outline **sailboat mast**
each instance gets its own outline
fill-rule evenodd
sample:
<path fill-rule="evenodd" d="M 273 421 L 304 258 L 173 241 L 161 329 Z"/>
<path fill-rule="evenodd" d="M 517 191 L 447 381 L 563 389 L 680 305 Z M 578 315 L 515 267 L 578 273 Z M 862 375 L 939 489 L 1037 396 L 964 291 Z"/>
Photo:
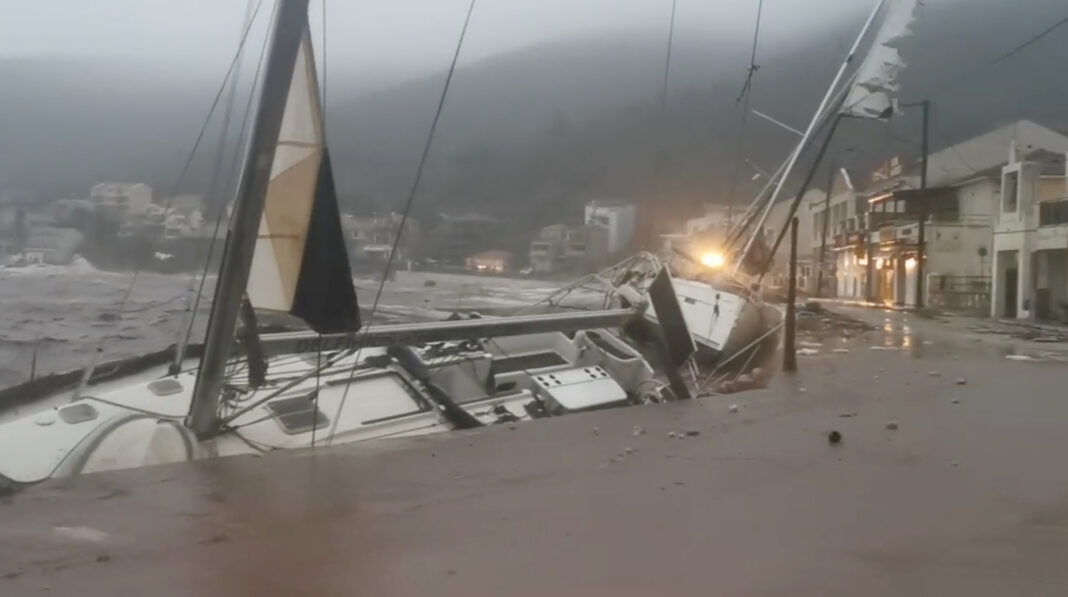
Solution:
<path fill-rule="evenodd" d="M 206 339 L 187 424 L 201 438 L 209 436 L 216 431 L 220 393 L 227 359 L 230 353 L 239 312 L 247 284 L 288 92 L 303 34 L 307 26 L 308 0 L 278 0 L 270 28 L 265 73 L 259 96 L 248 148 L 242 168 L 207 330 Z"/>
<path fill-rule="evenodd" d="M 785 183 L 789 178 L 800 156 L 809 143 L 817 126 L 822 119 L 827 108 L 834 96 L 835 92 L 854 58 L 864 38 L 887 0 L 877 0 L 865 23 L 813 116 L 797 149 L 791 156 L 785 171 L 779 181 L 768 201 L 751 237 L 740 254 L 735 265 L 734 274 L 738 274 L 752 246 L 769 214 Z"/>

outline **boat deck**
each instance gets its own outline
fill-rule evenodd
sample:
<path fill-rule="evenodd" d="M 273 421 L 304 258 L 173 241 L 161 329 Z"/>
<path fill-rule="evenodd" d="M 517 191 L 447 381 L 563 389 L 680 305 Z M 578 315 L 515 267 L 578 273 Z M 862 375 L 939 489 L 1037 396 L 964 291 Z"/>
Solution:
<path fill-rule="evenodd" d="M 909 358 L 901 353 L 869 351 L 866 343 L 846 353 L 804 359 L 798 378 L 779 375 L 770 390 L 663 405 L 605 411 L 441 436 L 209 461 L 95 475 L 33 487 L 0 503 L 0 594 L 201 596 L 270 595 L 589 595 L 978 596 L 1068 595 L 1068 477 L 1059 461 L 1068 451 L 1064 364 L 1017 363 L 993 356 Z M 844 434 L 842 445 L 828 445 L 831 428 Z M 682 440 L 668 436 L 669 431 L 698 431 Z M 741 413 L 729 414 L 730 403 L 741 404 Z M 958 375 L 976 385 L 955 385 Z"/>

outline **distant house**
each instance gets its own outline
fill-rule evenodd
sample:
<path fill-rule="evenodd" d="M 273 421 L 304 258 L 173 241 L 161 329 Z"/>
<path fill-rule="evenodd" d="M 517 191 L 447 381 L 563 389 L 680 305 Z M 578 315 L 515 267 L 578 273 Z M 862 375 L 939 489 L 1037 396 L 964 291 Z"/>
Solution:
<path fill-rule="evenodd" d="M 593 269 L 602 264 L 608 254 L 608 230 L 600 226 L 587 225 L 571 226 L 563 224 L 555 224 L 542 228 L 530 247 L 529 254 L 531 270 L 536 273 L 578 272 Z"/>
<path fill-rule="evenodd" d="M 469 256 L 466 260 L 466 268 L 477 273 L 486 273 L 499 274 L 511 272 L 515 259 L 515 255 L 507 251 L 497 250 L 488 250 Z"/>
<path fill-rule="evenodd" d="M 204 225 L 205 219 L 200 209 L 182 209 L 173 209 L 167 212 L 164 222 L 164 238 L 171 240 L 183 238 L 199 237 L 205 232 Z"/>
<path fill-rule="evenodd" d="M 467 214 L 458 216 L 443 216 L 443 220 L 431 233 L 426 249 L 427 254 L 446 263 L 457 264 L 464 264 L 467 257 L 496 245 L 506 236 L 498 219 L 477 214 Z"/>
<path fill-rule="evenodd" d="M 607 251 L 611 254 L 626 248 L 631 241 L 635 231 L 637 210 L 635 206 L 627 202 L 619 201 L 595 200 L 585 206 L 585 225 L 601 227 L 607 231 Z"/>
<path fill-rule="evenodd" d="M 417 221 L 410 218 L 405 221 L 403 235 L 400 228 L 403 217 L 399 214 L 391 213 L 387 215 L 363 216 L 343 215 L 342 226 L 350 254 L 354 260 L 381 261 L 388 260 L 395 244 L 399 253 L 395 256 L 396 263 L 411 258 L 417 250 L 421 230 Z M 397 235 L 402 235 L 398 242 Z"/>
<path fill-rule="evenodd" d="M 117 211 L 124 216 L 133 216 L 145 214 L 152 203 L 152 188 L 142 183 L 100 183 L 92 187 L 90 194 L 90 199 L 98 208 Z"/>
<path fill-rule="evenodd" d="M 30 229 L 25 245 L 22 249 L 21 262 L 26 263 L 38 263 L 60 265 L 69 264 L 81 246 L 84 236 L 76 230 L 68 228 L 36 227 Z"/>

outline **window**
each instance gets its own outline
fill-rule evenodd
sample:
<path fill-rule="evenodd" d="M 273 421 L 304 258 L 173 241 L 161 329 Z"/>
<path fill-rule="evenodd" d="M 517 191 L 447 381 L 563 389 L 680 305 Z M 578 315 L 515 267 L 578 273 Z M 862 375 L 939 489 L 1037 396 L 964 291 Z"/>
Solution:
<path fill-rule="evenodd" d="M 1002 211 L 1008 213 L 1017 211 L 1018 198 L 1019 172 L 1012 172 L 1006 174 L 1003 180 L 1002 207 Z"/>
<path fill-rule="evenodd" d="M 1040 203 L 1039 208 L 1039 226 L 1054 226 L 1068 224 L 1068 199 L 1062 199 L 1062 200 Z"/>

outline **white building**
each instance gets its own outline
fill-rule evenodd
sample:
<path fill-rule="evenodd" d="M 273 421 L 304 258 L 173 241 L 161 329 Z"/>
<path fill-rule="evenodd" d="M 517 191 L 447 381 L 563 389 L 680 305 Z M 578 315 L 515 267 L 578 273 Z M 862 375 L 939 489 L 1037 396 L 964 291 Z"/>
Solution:
<path fill-rule="evenodd" d="M 585 221 L 587 225 L 600 227 L 606 229 L 608 234 L 607 246 L 608 253 L 614 253 L 627 247 L 634 235 L 637 209 L 634 205 L 622 202 L 602 201 L 591 201 L 585 208 Z"/>
<path fill-rule="evenodd" d="M 874 261 L 865 263 L 869 275 L 873 276 L 872 286 L 867 289 L 874 301 L 906 306 L 918 306 L 917 299 L 925 306 L 984 311 L 989 301 L 990 252 L 992 243 L 991 213 L 998 191 L 997 178 L 989 175 L 980 175 L 948 185 L 921 190 L 900 189 L 872 196 L 868 201 L 876 227 L 870 246 Z M 922 253 L 924 257 L 922 294 L 917 294 L 920 266 L 919 221 L 922 217 L 926 226 Z"/>
<path fill-rule="evenodd" d="M 1064 168 L 1063 154 L 1068 151 L 1068 137 L 1029 121 L 1018 121 L 930 155 L 927 190 L 919 191 L 918 163 L 907 173 L 894 166 L 883 171 L 863 193 L 852 190 L 834 194 L 829 225 L 834 232 L 836 290 L 838 296 L 915 306 L 919 267 L 919 219 L 925 222 L 922 304 L 936 307 L 970 309 L 980 312 L 1003 311 L 997 300 L 992 301 L 992 274 L 995 250 L 994 222 L 1002 201 L 1002 169 L 1013 146 L 1016 153 L 1044 160 L 1054 153 L 1061 172 Z M 1014 298 L 1009 302 L 1022 304 L 1025 298 Z M 1004 267 L 1002 274 L 1011 275 L 1011 268 Z"/>
<path fill-rule="evenodd" d="M 1068 323 L 1068 181 L 1064 154 L 1039 153 L 1026 160 L 1020 159 L 1021 150 L 1014 146 L 1010 152 L 1010 162 L 1002 169 L 1000 201 L 998 205 L 994 235 L 993 299 L 990 311 L 992 317 Z"/>
<path fill-rule="evenodd" d="M 685 226 L 685 235 L 689 236 L 693 236 L 708 232 L 719 233 L 729 228 L 731 223 L 732 210 L 731 206 L 715 204 L 708 204 L 704 206 L 704 214 L 699 217 L 687 220 Z"/>
<path fill-rule="evenodd" d="M 202 235 L 205 220 L 202 213 L 199 209 L 193 209 L 189 211 L 183 210 L 173 209 L 166 214 L 164 222 L 164 237 L 168 239 L 173 239 L 195 237 Z"/>
<path fill-rule="evenodd" d="M 813 249 L 814 225 L 813 214 L 815 206 L 824 202 L 825 192 L 818 189 L 810 189 L 805 195 L 795 214 L 798 221 L 798 254 L 797 289 L 803 293 L 814 294 L 815 282 L 813 263 Z M 770 250 L 783 229 L 787 229 L 782 241 L 775 254 L 772 266 L 768 274 L 766 286 L 784 288 L 788 285 L 788 273 L 790 250 L 789 214 L 793 198 L 776 203 L 772 208 L 763 226 L 764 239 Z"/>
<path fill-rule="evenodd" d="M 145 214 L 152 202 L 152 188 L 142 183 L 100 183 L 92 187 L 90 194 L 90 199 L 96 206 L 116 210 L 124 214 L 133 216 Z"/>
<path fill-rule="evenodd" d="M 857 255 L 857 248 L 863 245 L 860 229 L 863 224 L 863 216 L 867 211 L 867 200 L 857 194 L 852 178 L 844 168 L 840 168 L 832 177 L 830 198 L 824 197 L 811 203 L 812 224 L 811 237 L 813 275 L 819 278 L 822 263 L 824 295 L 863 299 L 866 277 L 866 261 Z M 817 288 L 817 283 L 813 283 L 813 290 Z"/>

